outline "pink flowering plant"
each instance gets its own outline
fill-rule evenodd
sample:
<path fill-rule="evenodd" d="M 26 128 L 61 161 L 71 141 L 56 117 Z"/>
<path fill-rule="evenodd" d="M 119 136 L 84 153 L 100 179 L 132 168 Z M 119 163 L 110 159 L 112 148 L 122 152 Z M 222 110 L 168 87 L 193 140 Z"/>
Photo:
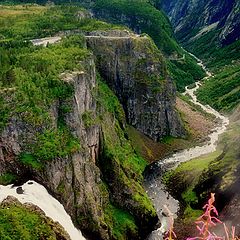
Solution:
<path fill-rule="evenodd" d="M 210 199 L 209 199 L 207 204 L 203 207 L 204 211 L 204 213 L 199 217 L 195 223 L 196 223 L 196 227 L 198 231 L 198 236 L 194 237 L 190 237 L 185 240 L 240 240 L 240 238 L 237 237 L 235 233 L 235 227 L 232 227 L 230 231 L 225 224 L 218 219 L 218 212 L 215 206 L 213 205 L 215 201 L 215 194 L 212 193 Z M 165 240 L 172 240 L 176 239 L 176 235 L 173 230 L 173 222 L 170 228 L 170 229 L 167 233 L 167 238 L 166 236 Z M 214 227 L 218 224 L 219 224 L 224 227 L 223 228 L 224 232 L 223 236 L 218 236 L 218 235 L 214 233 Z"/>
<path fill-rule="evenodd" d="M 167 206 L 165 204 L 164 207 L 170 217 L 170 224 L 169 222 L 170 227 L 168 231 L 165 234 L 166 238 L 165 236 L 164 240 L 173 240 L 177 239 L 177 237 L 174 231 L 174 219 L 171 212 Z"/>

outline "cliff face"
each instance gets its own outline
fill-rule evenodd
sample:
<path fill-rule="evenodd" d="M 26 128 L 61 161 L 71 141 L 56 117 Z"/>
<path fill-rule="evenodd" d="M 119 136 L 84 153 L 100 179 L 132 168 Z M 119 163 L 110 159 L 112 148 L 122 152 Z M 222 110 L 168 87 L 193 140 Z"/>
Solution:
<path fill-rule="evenodd" d="M 138 33 L 147 33 L 153 40 L 156 45 L 165 56 L 168 67 L 171 77 L 176 84 L 178 91 L 184 91 L 185 87 L 186 86 L 202 78 L 206 75 L 194 58 L 186 53 L 180 46 L 173 35 L 172 27 L 168 19 L 163 12 L 152 5 L 153 1 L 146 1 L 138 0 L 129 2 L 128 0 L 116 1 L 118 0 L 96 0 L 94 4 L 90 7 L 95 17 L 110 22 L 127 26 L 135 32 Z M 182 59 L 184 54 L 186 56 L 183 62 L 178 59 Z"/>
<path fill-rule="evenodd" d="M 158 5 L 166 12 L 170 19 L 175 29 L 176 34 L 181 40 L 185 41 L 194 36 L 192 35 L 193 31 L 196 35 L 201 30 L 206 33 L 210 30 L 214 29 L 219 31 L 218 39 L 223 45 L 229 44 L 239 39 L 240 37 L 239 33 L 240 25 L 239 1 L 235 0 L 218 0 L 206 1 L 196 0 L 198 1 L 187 0 L 177 1 L 174 0 L 170 1 L 163 1 Z"/>
<path fill-rule="evenodd" d="M 96 87 L 95 66 L 93 59 L 89 58 L 85 63 L 85 71 L 72 73 L 61 77 L 75 88 L 73 97 L 65 102 L 56 101 L 54 105 L 49 109 L 51 117 L 51 124 L 53 128 L 56 128 L 58 120 L 62 114 L 61 110 L 63 106 L 68 106 L 72 109 L 62 116 L 74 137 L 80 140 L 81 149 L 73 154 L 62 158 L 55 159 L 46 163 L 46 167 L 47 171 L 39 171 L 28 167 L 22 166 L 17 160 L 20 153 L 27 151 L 28 145 L 35 140 L 38 131 L 43 129 L 36 129 L 29 124 L 18 119 L 13 119 L 9 126 L 5 128 L 1 136 L 1 174 L 8 172 L 14 173 L 21 176 L 21 178 L 28 177 L 32 175 L 58 197 L 75 221 L 81 223 L 81 229 L 84 231 L 92 231 L 92 235 L 102 239 L 108 239 L 107 227 L 102 223 L 103 213 L 103 205 L 105 201 L 102 196 L 99 187 L 101 182 L 100 175 L 100 171 L 96 165 L 96 161 L 99 153 L 100 127 L 96 125 L 86 128 L 82 119 L 82 115 L 87 111 L 91 111 L 93 115 L 96 115 L 96 102 L 92 96 L 92 90 Z M 77 219 L 82 217 L 84 219 Z"/>
<path fill-rule="evenodd" d="M 141 174 L 144 169 L 145 161 L 137 156 L 125 135 L 125 117 L 122 108 L 117 99 L 107 86 L 100 84 L 96 79 L 96 70 L 93 56 L 91 55 L 81 62 L 81 70 L 61 75 L 61 80 L 73 88 L 72 96 L 65 99 L 57 99 L 51 105 L 48 111 L 50 117 L 45 125 L 33 125 L 17 114 L 13 114 L 7 125 L 0 134 L 0 177 L 12 174 L 22 181 L 31 178 L 43 184 L 60 201 L 84 234 L 90 239 L 116 239 L 120 236 L 126 239 L 144 239 L 149 232 L 153 229 L 158 219 L 154 209 L 141 184 L 143 179 Z M 32 160 L 32 145 L 39 141 L 39 132 L 54 132 L 60 125 L 64 125 L 64 129 L 68 129 L 68 136 L 77 140 L 80 144 L 80 148 L 72 148 L 72 153 L 49 160 Z M 117 214 L 123 214 L 128 224 L 119 227 Z M 45 147 L 54 147 L 50 138 Z M 42 150 L 40 144 L 37 150 Z"/>
<path fill-rule="evenodd" d="M 102 76 L 110 87 L 117 95 L 125 110 L 128 123 L 136 128 L 156 141 L 168 135 L 176 137 L 183 136 L 185 132 L 175 108 L 175 103 L 176 91 L 174 86 L 166 71 L 165 63 L 161 54 L 149 37 L 145 36 L 142 37 L 128 33 L 124 36 L 116 32 L 109 32 L 105 36 L 100 32 L 94 32 L 87 36 L 87 43 L 89 47 L 94 53 L 97 59 L 97 66 Z"/>
<path fill-rule="evenodd" d="M 239 40 L 240 38 L 240 33 L 239 35 L 240 29 L 240 2 L 236 0 L 231 11 L 227 17 L 223 28 L 221 31 L 220 36 L 219 36 L 221 41 L 225 44 L 227 44 L 231 43 L 236 40 Z"/>

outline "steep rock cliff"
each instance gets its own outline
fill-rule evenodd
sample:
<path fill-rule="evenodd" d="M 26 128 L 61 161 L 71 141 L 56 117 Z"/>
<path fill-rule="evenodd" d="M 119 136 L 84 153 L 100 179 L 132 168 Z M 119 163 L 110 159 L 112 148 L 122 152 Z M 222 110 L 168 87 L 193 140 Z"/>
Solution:
<path fill-rule="evenodd" d="M 133 1 L 123 0 L 119 1 L 115 0 L 96 0 L 94 4 L 90 6 L 91 9 L 95 17 L 109 22 L 126 25 L 135 32 L 139 34 L 146 33 L 153 39 L 156 45 L 164 55 L 166 58 L 167 64 L 171 77 L 176 84 L 179 91 L 184 91 L 184 87 L 204 77 L 205 73 L 200 66 L 196 64 L 196 59 L 186 53 L 180 46 L 173 35 L 172 27 L 168 19 L 162 11 L 155 8 L 151 3 L 153 1 L 147 1 L 137 0 Z"/>
<path fill-rule="evenodd" d="M 64 113 L 60 111 L 64 105 L 70 106 L 71 110 L 62 116 L 71 132 L 81 143 L 81 149 L 71 155 L 46 162 L 45 170 L 38 170 L 23 166 L 17 160 L 19 153 L 28 152 L 28 146 L 31 142 L 36 141 L 37 132 L 43 131 L 46 126 L 42 126 L 38 129 L 31 125 L 17 118 L 11 120 L 10 124 L 4 129 L 1 135 L 1 171 L 14 173 L 18 175 L 22 178 L 31 176 L 31 175 L 47 187 L 49 190 L 60 198 L 62 203 L 73 218 L 81 223 L 81 229 L 93 231 L 92 234 L 102 239 L 106 239 L 108 235 L 107 231 L 107 227 L 101 226 L 103 215 L 103 207 L 104 199 L 101 198 L 101 193 L 99 187 L 101 181 L 100 176 L 100 172 L 95 163 L 98 155 L 100 127 L 95 125 L 86 129 L 83 121 L 81 117 L 85 111 L 92 111 L 96 116 L 96 103 L 92 96 L 91 92 L 96 85 L 95 72 L 95 67 L 93 59 L 90 59 L 84 64 L 87 69 L 83 72 L 75 72 L 62 78 L 74 86 L 74 96 L 66 102 L 56 101 L 54 105 L 49 109 L 51 117 L 51 126 L 56 129 L 60 116 Z M 85 219 L 79 219 L 82 215 Z M 12 159 L 7 156 L 11 155 Z M 89 215 L 90 219 L 87 219 Z"/>
<path fill-rule="evenodd" d="M 146 163 L 136 155 L 124 133 L 125 118 L 122 108 L 117 99 L 107 86 L 101 92 L 100 88 L 101 84 L 96 79 L 96 70 L 93 56 L 89 54 L 82 61 L 78 71 L 61 74 L 61 78 L 64 83 L 72 87 L 72 95 L 66 98 L 62 97 L 52 102 L 48 110 L 48 117 L 44 124 L 34 124 L 25 117 L 30 112 L 13 113 L 0 135 L 0 169 L 1 179 L 10 174 L 16 176 L 20 181 L 31 178 L 43 184 L 53 195 L 59 199 L 80 229 L 90 239 L 144 239 L 158 221 L 155 211 L 142 186 L 142 172 Z M 72 150 L 51 159 L 47 159 L 45 152 L 54 151 L 56 143 L 55 138 L 59 127 L 65 129 L 65 134 L 61 141 L 69 141 Z M 118 214 L 122 214 L 128 224 L 119 223 Z M 11 89 L 5 91 L 7 101 L 11 98 L 8 94 Z M 34 151 L 43 153 L 40 160 Z M 138 169 L 139 163 L 143 164 Z M 37 145 L 36 150 L 32 148 Z M 70 139 L 75 139 L 71 143 Z"/>
<path fill-rule="evenodd" d="M 153 139 L 157 141 L 166 136 L 170 135 L 176 137 L 184 136 L 185 132 L 178 114 L 175 109 L 176 90 L 172 82 L 167 73 L 165 63 L 161 54 L 149 37 L 145 36 L 140 36 L 125 32 L 125 36 L 119 34 L 121 33 L 115 31 L 111 32 L 96 32 L 90 33 L 87 37 L 87 43 L 89 47 L 93 52 L 97 59 L 97 66 L 100 73 L 110 87 L 117 95 L 125 110 L 128 123 Z"/>

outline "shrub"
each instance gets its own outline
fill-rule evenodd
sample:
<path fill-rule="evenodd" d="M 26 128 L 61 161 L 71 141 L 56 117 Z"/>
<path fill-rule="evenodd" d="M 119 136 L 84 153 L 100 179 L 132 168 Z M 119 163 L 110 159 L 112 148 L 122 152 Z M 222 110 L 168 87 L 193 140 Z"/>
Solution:
<path fill-rule="evenodd" d="M 203 208 L 204 209 L 204 213 L 199 217 L 195 223 L 196 223 L 196 227 L 198 231 L 198 236 L 192 237 L 187 238 L 186 240 L 225 240 L 223 239 L 230 240 L 239 240 L 239 239 L 235 234 L 235 227 L 232 227 L 231 231 L 229 231 L 229 230 L 225 224 L 218 219 L 218 212 L 214 205 L 215 199 L 215 194 L 211 193 L 211 196 L 207 203 Z M 170 229 L 167 233 L 165 240 L 174 240 L 173 235 L 176 239 L 176 236 L 173 230 L 173 224 L 171 224 Z M 223 232 L 221 236 L 218 236 L 218 235 L 214 233 L 214 227 L 215 227 L 220 224 L 223 229 L 222 233 Z M 173 223 L 173 218 L 172 221 Z"/>

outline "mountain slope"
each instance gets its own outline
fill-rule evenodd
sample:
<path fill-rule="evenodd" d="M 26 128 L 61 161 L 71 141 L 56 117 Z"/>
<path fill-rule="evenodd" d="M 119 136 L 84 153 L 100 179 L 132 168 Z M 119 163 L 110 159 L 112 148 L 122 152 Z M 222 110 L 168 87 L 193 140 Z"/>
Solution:
<path fill-rule="evenodd" d="M 162 0 L 160 4 L 161 8 L 167 13 L 175 29 L 175 32 L 178 38 L 183 42 L 187 41 L 198 34 L 202 34 L 206 33 L 211 29 L 215 29 L 219 31 L 218 36 L 218 40 L 221 44 L 226 45 L 234 42 L 239 39 L 240 35 L 239 33 L 240 25 L 240 14 L 239 10 L 240 6 L 240 2 L 237 0 L 214 0 L 208 1 L 196 0 L 198 1 L 186 0 L 177 1 L 173 0 L 169 1 Z"/>
<path fill-rule="evenodd" d="M 235 0 L 227 1 L 192 1 L 188 0 L 176 1 L 173 0 L 169 1 L 163 1 L 158 6 L 163 8 L 168 15 L 175 29 L 175 33 L 177 37 L 183 44 L 185 48 L 203 60 L 209 69 L 213 72 L 214 76 L 207 81 L 205 81 L 198 94 L 199 99 L 205 103 L 210 105 L 219 110 L 226 111 L 230 111 L 237 106 L 240 101 L 240 94 L 239 71 L 240 65 L 239 61 L 240 55 L 240 30 L 240 2 Z"/>

